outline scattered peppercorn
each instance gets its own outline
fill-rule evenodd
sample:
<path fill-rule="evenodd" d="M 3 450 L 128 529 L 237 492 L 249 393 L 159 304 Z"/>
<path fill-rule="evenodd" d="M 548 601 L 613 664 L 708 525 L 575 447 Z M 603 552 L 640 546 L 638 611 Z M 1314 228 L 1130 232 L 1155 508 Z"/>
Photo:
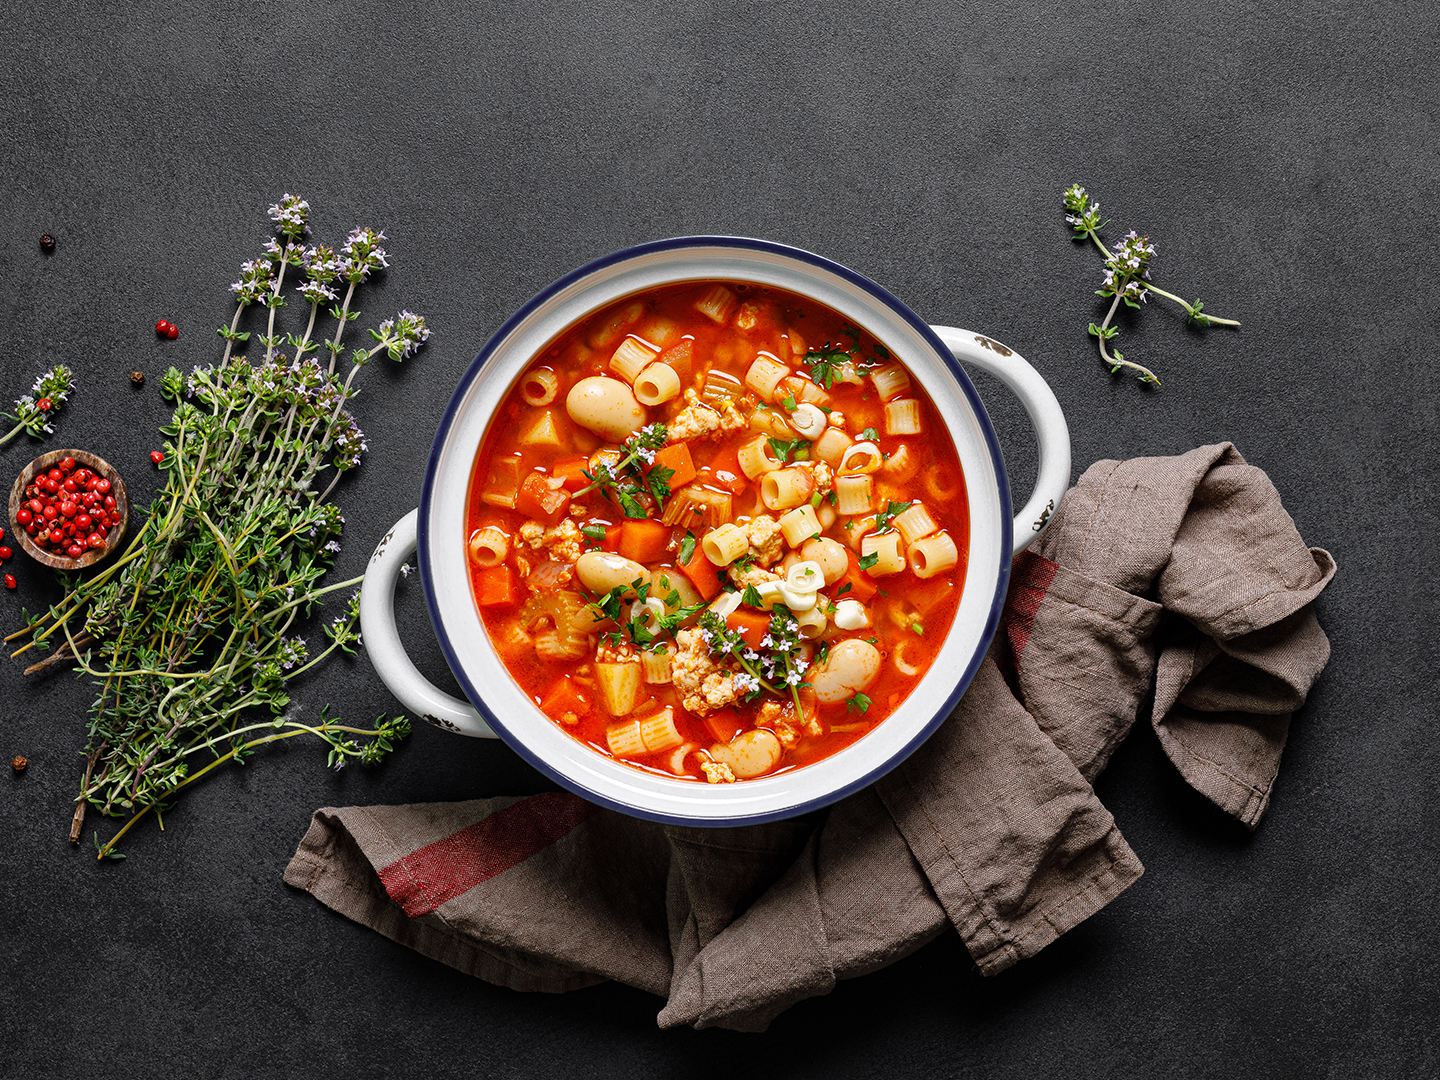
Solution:
<path fill-rule="evenodd" d="M 28 765 L 27 759 L 23 756 L 17 755 L 12 760 L 12 769 L 17 773 L 24 772 Z"/>
<path fill-rule="evenodd" d="M 172 340 L 178 338 L 179 331 L 177 325 L 172 323 L 166 332 L 166 337 Z"/>
<path fill-rule="evenodd" d="M 155 331 L 158 335 L 163 336 L 167 335 L 170 328 L 170 323 L 164 319 L 160 319 L 155 325 Z"/>
<path fill-rule="evenodd" d="M 4 584 L 6 588 L 14 590 L 13 589 L 17 588 L 18 583 L 13 574 L 6 574 L 4 577 Z"/>
<path fill-rule="evenodd" d="M 49 411 L 53 406 L 52 400 L 48 397 L 42 397 L 36 402 L 36 406 L 42 411 Z"/>
<path fill-rule="evenodd" d="M 130 373 L 130 379 L 132 383 L 137 386 L 143 385 L 146 377 L 142 371 L 137 370 Z"/>
<path fill-rule="evenodd" d="M 158 451 L 150 451 L 150 457 L 153 463 L 158 466 L 164 461 L 164 452 Z"/>
<path fill-rule="evenodd" d="M 54 250 L 57 241 L 53 235 L 46 233 L 41 236 L 39 242 L 42 249 L 47 252 Z"/>

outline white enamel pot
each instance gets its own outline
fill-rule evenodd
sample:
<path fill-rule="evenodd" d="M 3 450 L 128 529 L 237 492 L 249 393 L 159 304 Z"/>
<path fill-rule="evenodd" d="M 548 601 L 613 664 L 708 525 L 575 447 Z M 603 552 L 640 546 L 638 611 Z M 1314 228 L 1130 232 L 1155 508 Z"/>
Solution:
<path fill-rule="evenodd" d="M 687 237 L 645 244 L 599 259 L 552 284 L 506 321 L 471 364 L 443 414 L 427 466 L 419 507 L 397 523 L 377 546 L 365 575 L 360 604 L 364 646 L 386 685 L 411 715 L 458 734 L 499 738 L 553 781 L 592 802 L 650 820 L 702 826 L 729 826 L 785 818 L 828 804 L 875 781 L 917 748 L 948 716 L 976 673 L 997 628 L 1013 556 L 1039 536 L 1068 487 L 1071 448 L 1063 412 L 1046 382 L 1013 350 L 979 333 L 928 325 L 879 285 L 831 260 L 777 243 L 730 237 Z M 546 717 L 511 678 L 490 645 L 471 591 L 467 569 L 466 506 L 472 467 L 492 414 L 530 363 L 562 330 L 621 297 L 666 284 L 707 278 L 749 281 L 809 296 L 881 340 L 924 387 L 949 427 L 963 469 L 969 503 L 968 564 L 958 611 L 936 662 L 901 706 L 863 739 L 826 759 L 774 776 L 718 786 L 652 774 L 607 758 L 575 739 Z M 1034 495 L 1014 517 L 1000 448 L 985 410 L 957 358 L 993 374 L 1021 399 L 1039 437 L 1039 470 Z M 425 597 L 441 651 L 469 700 L 457 699 L 430 685 L 407 656 L 396 632 L 393 591 L 402 565 L 416 550 Z"/>

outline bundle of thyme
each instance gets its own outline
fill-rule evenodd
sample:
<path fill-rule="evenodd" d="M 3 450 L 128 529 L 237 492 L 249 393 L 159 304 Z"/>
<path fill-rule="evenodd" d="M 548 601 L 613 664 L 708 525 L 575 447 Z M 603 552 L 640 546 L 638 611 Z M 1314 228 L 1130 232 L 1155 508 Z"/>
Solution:
<path fill-rule="evenodd" d="M 1115 375 L 1123 369 L 1132 371 L 1140 381 L 1157 387 L 1161 385 L 1159 378 L 1148 368 L 1127 359 L 1116 349 L 1107 350 L 1107 343 L 1118 335 L 1119 328 L 1110 324 L 1121 302 L 1135 309 L 1153 292 L 1180 305 L 1186 311 L 1186 317 L 1201 326 L 1220 325 L 1239 327 L 1241 322 L 1206 313 L 1200 298 L 1191 303 L 1151 283 L 1149 265 L 1157 250 L 1148 237 L 1140 236 L 1132 229 L 1112 251 L 1100 240 L 1099 231 L 1110 223 L 1100 219 L 1100 206 L 1081 185 L 1075 184 L 1062 193 L 1075 240 L 1091 240 L 1103 255 L 1103 283 L 1096 295 L 1114 298 L 1101 324 L 1090 323 L 1088 333 L 1096 338 L 1101 359 Z"/>
<path fill-rule="evenodd" d="M 354 350 L 343 381 L 335 371 L 354 289 L 387 262 L 380 232 L 358 228 L 340 251 L 303 245 L 309 204 L 288 195 L 269 212 L 284 243 L 270 242 L 265 257 L 243 265 L 236 319 L 220 333 L 227 343 L 224 360 L 186 376 L 173 367 L 161 379 L 162 393 L 176 404 L 165 434 L 165 483 L 133 541 L 110 567 L 71 588 L 62 600 L 15 635 L 31 639 L 15 654 L 57 646 L 55 653 L 27 671 L 70 659 L 100 687 L 91 709 L 85 771 L 70 836 L 78 841 L 86 805 L 129 820 L 107 844 L 96 843 L 101 857 L 118 857 L 114 844 L 147 811 L 161 815 L 177 792 L 227 761 L 242 762 L 262 744 L 309 734 L 328 744 L 330 766 L 380 761 L 410 730 L 406 718 L 380 719 L 373 728 L 347 726 L 327 714 L 307 723 L 291 705 L 286 685 L 336 651 L 355 652 L 359 579 L 322 584 L 339 550 L 344 516 L 327 498 L 339 476 L 358 465 L 366 440 L 347 408 L 357 372 L 380 352 L 399 362 L 429 337 L 422 317 L 405 312 L 370 331 L 374 347 Z M 299 291 L 311 305 L 305 334 L 277 337 L 274 323 L 288 266 L 298 265 L 306 272 Z M 239 315 L 252 302 L 269 307 L 264 360 L 254 366 L 230 350 L 250 336 L 238 331 Z M 323 628 L 328 643 L 314 652 L 295 627 L 328 593 L 351 591 L 345 610 Z M 339 324 L 327 347 L 328 368 L 309 356 L 321 347 L 311 340 L 319 305 L 336 298 L 332 282 L 349 282 L 345 303 L 330 312 Z M 288 341 L 294 358 L 278 351 Z"/>

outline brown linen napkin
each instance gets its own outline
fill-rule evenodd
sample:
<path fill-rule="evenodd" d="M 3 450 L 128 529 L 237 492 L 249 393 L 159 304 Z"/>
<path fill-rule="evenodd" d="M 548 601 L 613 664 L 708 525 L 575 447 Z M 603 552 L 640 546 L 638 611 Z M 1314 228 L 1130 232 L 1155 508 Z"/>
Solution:
<path fill-rule="evenodd" d="M 1267 807 L 1289 721 L 1328 659 L 1328 643 L 1310 603 L 1335 574 L 1328 552 L 1306 548 L 1268 478 L 1226 443 L 1172 457 L 1097 462 L 1069 493 L 1045 537 L 1016 560 L 1001 635 L 954 714 L 921 749 L 870 789 L 798 820 L 737 829 L 669 828 L 625 817 L 561 793 L 460 803 L 318 810 L 284 877 L 343 914 L 446 964 L 507 987 L 558 992 L 613 979 L 668 997 L 658 1023 L 761 1031 L 787 1006 L 901 958 L 952 925 L 985 975 L 1033 954 L 1111 901 L 1143 870 L 1090 786 L 1154 689 L 1152 721 L 1166 752 L 1189 784 L 1253 829 Z"/>

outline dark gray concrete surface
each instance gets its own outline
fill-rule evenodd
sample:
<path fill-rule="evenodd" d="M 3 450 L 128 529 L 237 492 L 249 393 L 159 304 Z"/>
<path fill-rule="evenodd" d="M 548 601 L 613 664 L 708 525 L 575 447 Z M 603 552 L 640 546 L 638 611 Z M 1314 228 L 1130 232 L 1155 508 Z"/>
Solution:
<path fill-rule="evenodd" d="M 0 753 L 31 759 L 23 777 L 0 776 L 0 1075 L 20 1077 L 743 1076 L 1417 1077 L 1437 1074 L 1436 584 L 1431 553 L 1436 521 L 1437 25 L 1429 4 L 713 4 L 282 4 L 32 4 L 9 9 L 0 38 L 0 149 L 6 193 L 0 231 L 0 399 L 11 400 L 49 363 L 71 363 L 81 382 L 50 446 L 82 445 L 118 464 L 142 506 L 158 482 L 146 456 L 167 413 L 153 378 L 165 366 L 213 363 L 236 269 L 268 236 L 265 208 L 286 190 L 309 198 L 319 239 L 367 222 L 387 230 L 394 266 L 359 303 L 371 321 L 404 305 L 427 315 L 436 336 L 411 365 L 371 368 L 357 410 L 372 450 L 338 497 L 350 520 L 338 574 L 356 574 L 388 524 L 415 505 L 430 437 L 453 384 L 492 330 L 533 292 L 586 260 L 648 238 L 708 231 L 764 236 L 830 255 L 886 285 L 930 320 L 982 330 L 1024 353 L 1056 388 L 1071 423 L 1076 465 L 1229 439 L 1272 476 L 1306 540 L 1334 552 L 1341 572 L 1318 603 L 1334 659 L 1295 723 L 1268 817 L 1252 836 L 1185 788 L 1142 723 L 1098 785 L 1148 873 L 1109 908 L 1008 974 L 980 979 L 955 936 L 790 1011 L 764 1035 L 655 1030 L 656 998 L 609 985 L 561 997 L 526 996 L 468 979 L 356 926 L 281 883 L 281 872 L 317 805 L 441 800 L 538 790 L 543 783 L 505 748 L 422 729 L 383 767 L 328 773 L 319 746 L 291 742 L 190 790 L 165 820 L 131 832 L 127 861 L 101 864 L 66 842 L 90 688 L 67 673 L 22 679 L 18 663 L 0 660 Z M 1122 323 L 1121 349 L 1162 373 L 1158 393 L 1103 371 L 1084 328 L 1100 315 L 1098 258 L 1068 238 L 1058 193 L 1074 180 L 1089 186 L 1120 230 L 1134 226 L 1158 244 L 1155 281 L 1245 321 L 1242 332 L 1191 329 L 1159 301 Z M 299 701 L 365 720 L 392 704 L 365 658 L 333 664 L 296 688 Z M 1022 494 L 1035 456 L 1023 415 L 996 384 L 981 381 Z M 58 596 L 48 574 L 16 558 L 19 591 L 0 594 L 0 625 Z M 406 634 L 432 678 L 445 679 L 414 580 L 401 598 Z M 30 458 L 19 443 L 0 452 L 7 479 Z M 183 328 L 173 343 L 152 333 L 161 316 Z"/>

